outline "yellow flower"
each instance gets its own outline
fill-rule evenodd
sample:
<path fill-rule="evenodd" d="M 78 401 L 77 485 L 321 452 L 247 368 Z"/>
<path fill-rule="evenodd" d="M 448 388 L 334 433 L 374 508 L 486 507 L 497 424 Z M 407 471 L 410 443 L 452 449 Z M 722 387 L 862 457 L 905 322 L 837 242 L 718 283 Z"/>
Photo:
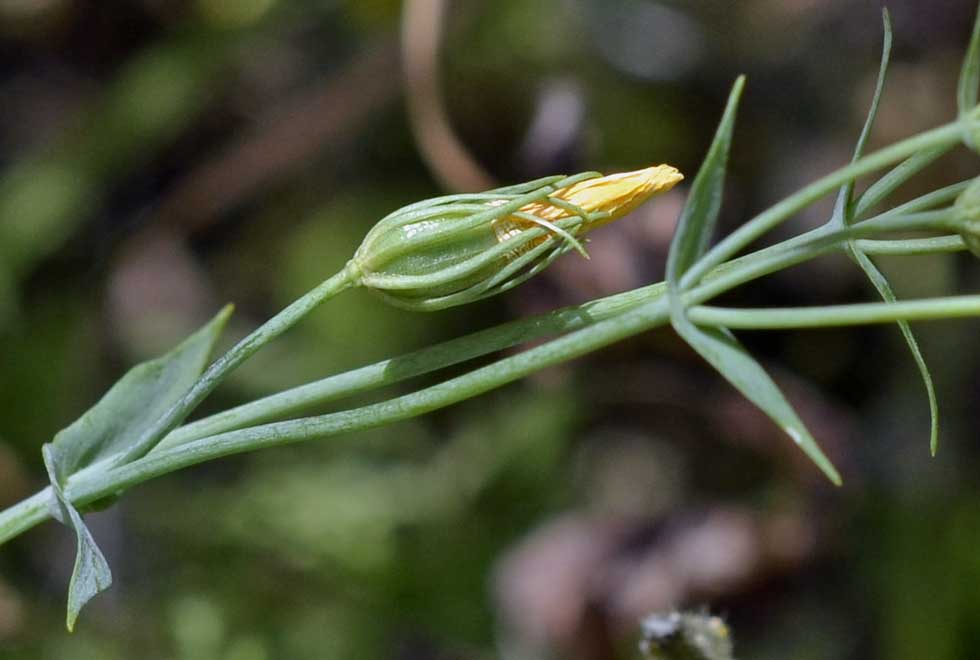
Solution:
<path fill-rule="evenodd" d="M 552 222 L 576 215 L 575 208 L 588 212 L 609 214 L 590 223 L 583 230 L 589 231 L 626 215 L 657 194 L 669 191 L 685 177 L 675 168 L 668 165 L 658 165 L 635 171 L 613 174 L 584 180 L 557 191 L 544 200 L 536 201 L 521 207 L 519 211 L 548 222 Z M 500 242 L 507 240 L 535 223 L 528 219 L 509 215 L 494 222 L 494 229 Z M 551 201 L 556 199 L 566 202 L 569 206 L 557 205 Z"/>

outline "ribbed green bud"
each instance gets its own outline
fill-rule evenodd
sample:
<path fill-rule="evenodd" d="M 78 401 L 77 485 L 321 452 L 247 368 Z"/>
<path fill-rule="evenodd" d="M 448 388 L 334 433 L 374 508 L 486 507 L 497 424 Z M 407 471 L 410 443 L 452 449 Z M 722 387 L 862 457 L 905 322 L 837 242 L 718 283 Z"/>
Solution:
<path fill-rule="evenodd" d="M 414 310 L 436 310 L 477 300 L 511 289 L 548 266 L 561 254 L 574 249 L 586 255 L 578 239 L 593 228 L 623 216 L 654 195 L 670 189 L 683 178 L 675 168 L 664 165 L 628 173 L 605 176 L 591 172 L 568 177 L 556 176 L 481 193 L 450 195 L 406 206 L 385 217 L 369 232 L 347 267 L 353 280 L 377 293 L 393 305 Z"/>
<path fill-rule="evenodd" d="M 954 222 L 957 230 L 972 253 L 980 258 L 980 178 L 976 178 L 971 184 L 957 199 L 953 206 Z"/>

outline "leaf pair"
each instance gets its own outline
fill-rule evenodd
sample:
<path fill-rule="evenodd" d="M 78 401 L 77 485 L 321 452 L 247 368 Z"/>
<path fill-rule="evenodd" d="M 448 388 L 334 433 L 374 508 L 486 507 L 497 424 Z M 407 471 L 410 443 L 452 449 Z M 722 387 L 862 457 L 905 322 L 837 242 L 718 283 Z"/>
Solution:
<path fill-rule="evenodd" d="M 838 473 L 772 379 L 727 328 L 697 326 L 689 320 L 681 282 L 683 276 L 705 253 L 720 212 L 724 182 L 737 107 L 744 85 L 744 77 L 740 77 L 732 89 L 727 106 L 709 151 L 693 183 L 670 248 L 667 265 L 667 277 L 672 327 L 685 341 L 747 398 L 772 418 L 836 485 L 842 483 Z"/>
<path fill-rule="evenodd" d="M 705 253 L 719 214 L 735 115 L 745 79 L 740 77 L 736 82 L 713 142 L 694 182 L 672 243 L 667 266 L 667 277 L 672 325 L 678 333 L 731 383 L 782 427 L 834 483 L 840 483 L 840 477 L 771 378 L 726 328 L 696 326 L 687 317 L 682 278 Z M 945 147 L 916 153 L 876 182 L 856 201 L 852 200 L 854 184 L 850 181 L 840 188 L 833 215 L 827 224 L 830 229 L 843 229 L 880 202 L 903 183 L 946 151 Z M 980 15 L 979 11 L 963 65 L 958 88 L 958 107 L 961 120 L 975 119 L 980 86 Z M 918 368 L 927 391 L 931 420 L 930 447 L 934 455 L 938 444 L 938 407 L 932 378 L 909 324 L 903 320 L 898 324 Z M 883 9 L 884 41 L 880 70 L 870 110 L 856 146 L 852 162 L 860 158 L 877 114 L 890 56 L 892 33 L 889 12 Z M 868 277 L 886 303 L 896 303 L 896 298 L 886 278 L 854 241 L 848 241 L 847 250 Z M 977 142 L 972 132 L 966 131 L 965 142 L 976 150 Z"/>
<path fill-rule="evenodd" d="M 52 442 L 44 445 L 42 451 L 53 491 L 52 516 L 74 529 L 77 539 L 77 553 L 68 595 L 67 626 L 71 631 L 80 610 L 88 600 L 111 585 L 112 577 L 108 564 L 76 508 L 65 494 L 69 478 L 82 470 L 108 469 L 149 427 L 184 395 L 199 378 L 232 311 L 229 305 L 206 325 L 164 356 L 133 367 L 89 410 L 72 424 L 58 433 Z"/>

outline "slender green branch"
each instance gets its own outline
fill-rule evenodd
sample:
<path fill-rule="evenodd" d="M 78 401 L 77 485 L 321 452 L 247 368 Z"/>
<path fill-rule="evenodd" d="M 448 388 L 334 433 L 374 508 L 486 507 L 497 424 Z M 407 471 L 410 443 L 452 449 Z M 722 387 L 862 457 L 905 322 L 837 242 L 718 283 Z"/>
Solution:
<path fill-rule="evenodd" d="M 966 295 L 920 300 L 910 300 L 891 303 L 869 303 L 823 306 L 811 308 L 763 308 L 741 309 L 706 306 L 696 306 L 688 310 L 689 318 L 697 324 L 720 326 L 736 329 L 785 329 L 847 326 L 900 321 L 919 321 L 980 316 L 980 295 Z"/>
<path fill-rule="evenodd" d="M 893 208 L 887 213 L 894 214 L 898 214 L 918 212 L 923 211 L 952 202 L 954 200 L 969 187 L 973 180 L 971 179 L 952 184 L 941 189 L 936 190 Z"/>
<path fill-rule="evenodd" d="M 49 486 L 0 512 L 0 545 L 20 535 L 51 516 L 49 506 L 52 496 L 52 490 Z"/>
<path fill-rule="evenodd" d="M 954 142 L 914 154 L 894 168 L 869 187 L 853 204 L 853 218 L 859 218 L 882 202 L 899 187 L 924 168 L 956 146 Z"/>
<path fill-rule="evenodd" d="M 885 255 L 908 256 L 956 252 L 966 250 L 967 248 L 961 236 L 957 235 L 913 239 L 893 239 L 889 240 L 871 239 L 860 239 L 855 241 L 855 246 L 862 252 L 869 255 Z"/>
<path fill-rule="evenodd" d="M 741 267 L 735 268 L 720 268 L 717 277 L 705 277 L 703 284 L 691 290 L 691 294 L 701 302 L 716 296 L 748 281 L 809 260 L 839 248 L 846 241 L 858 238 L 894 232 L 944 229 L 952 215 L 949 209 L 905 215 L 895 215 L 887 213 L 860 223 L 836 230 L 829 225 L 825 225 L 796 238 L 807 237 L 804 241 L 787 241 L 788 247 L 760 252 L 758 258 L 741 260 Z M 740 260 L 736 259 L 729 263 L 734 264 Z"/>
<path fill-rule="evenodd" d="M 159 443 L 154 451 L 177 446 L 199 438 L 289 416 L 319 405 L 395 383 L 542 337 L 573 331 L 614 316 L 639 304 L 656 299 L 664 292 L 663 282 L 530 318 L 515 321 L 301 386 L 233 408 L 174 430 Z M 715 269 L 704 279 L 726 289 L 835 249 L 846 237 L 877 233 L 885 229 L 926 226 L 947 217 L 946 212 L 934 212 L 898 218 L 890 212 L 838 233 L 820 228 L 736 259 Z"/>
<path fill-rule="evenodd" d="M 519 379 L 539 370 L 583 355 L 640 332 L 665 324 L 669 318 L 667 302 L 660 291 L 654 300 L 544 344 L 436 385 L 386 401 L 346 411 L 247 428 L 198 439 L 179 446 L 161 450 L 95 478 L 69 480 L 68 493 L 72 500 L 84 504 L 169 472 L 222 456 L 319 438 L 339 433 L 372 428 L 411 418 L 481 394 Z M 867 322 L 892 322 L 901 318 L 914 320 L 941 317 L 941 300 L 831 307 L 829 317 L 843 324 L 857 323 L 860 316 Z M 708 317 L 726 314 L 739 322 L 731 327 L 749 327 L 751 311 L 693 306 L 719 293 L 708 282 L 685 294 L 685 305 Z M 780 317 L 786 327 L 808 327 L 821 322 L 821 310 L 763 310 L 762 319 Z M 950 297 L 946 317 L 973 316 L 980 314 L 980 296 Z M 777 268 L 799 260 L 804 250 L 791 250 L 771 260 L 771 265 Z M 839 245 L 859 225 L 836 233 Z M 784 317 L 787 312 L 800 312 L 799 317 Z M 694 315 L 691 320 L 706 322 L 705 318 Z M 892 224 L 901 227 L 902 223 L 891 217 Z"/>
<path fill-rule="evenodd" d="M 168 435 L 154 448 L 155 452 L 207 436 L 275 419 L 279 419 L 335 400 L 396 383 L 542 337 L 566 333 L 615 316 L 639 304 L 657 298 L 666 287 L 662 282 L 533 317 L 514 321 L 333 376 L 294 388 L 227 410 L 176 429 Z"/>
<path fill-rule="evenodd" d="M 248 428 L 210 436 L 156 452 L 130 464 L 116 468 L 98 478 L 88 477 L 69 481 L 68 491 L 73 500 L 85 503 L 170 471 L 222 456 L 384 425 L 438 409 L 512 382 L 546 367 L 581 356 L 632 335 L 663 324 L 668 320 L 666 299 L 655 289 L 647 295 L 657 295 L 653 300 L 539 346 L 431 387 L 383 402 L 347 411 Z M 771 272 L 821 254 L 854 236 L 914 228 L 931 228 L 948 217 L 948 210 L 895 217 L 884 214 L 877 219 L 823 235 L 814 232 L 808 243 L 769 257 L 761 268 L 747 263 L 693 289 L 684 295 L 685 306 L 694 306 L 763 272 Z"/>
<path fill-rule="evenodd" d="M 685 290 L 703 278 L 710 270 L 731 258 L 749 244 L 811 204 L 849 182 L 883 168 L 919 152 L 954 144 L 960 140 L 964 126 L 961 120 L 914 136 L 868 155 L 814 182 L 760 214 L 725 238 L 705 254 L 683 277 L 681 285 Z M 970 121 L 970 128 L 980 128 L 979 122 Z"/>
<path fill-rule="evenodd" d="M 665 322 L 667 318 L 666 299 L 659 299 L 541 345 L 433 386 L 386 401 L 346 411 L 252 427 L 199 439 L 180 446 L 151 453 L 133 462 L 84 479 L 70 479 L 65 493 L 72 501 L 83 505 L 166 473 L 227 455 L 325 437 L 334 434 L 372 428 L 411 418 L 481 394 L 527 376 L 539 370 L 583 355 Z"/>
<path fill-rule="evenodd" d="M 131 462 L 105 470 L 86 469 L 70 478 L 65 492 L 76 505 L 83 505 L 164 473 L 221 456 L 388 424 L 441 408 L 501 386 L 546 367 L 569 360 L 639 332 L 664 324 L 668 318 L 663 283 L 571 309 L 491 330 L 487 334 L 416 352 L 399 364 L 397 358 L 303 387 L 281 399 L 278 395 L 246 405 L 246 412 L 201 422 L 202 426 L 181 433 L 166 446 Z M 714 275 L 684 295 L 685 306 L 694 306 L 745 282 L 786 267 L 811 259 L 841 246 L 844 241 L 858 237 L 912 229 L 935 229 L 949 219 L 948 209 L 907 215 L 885 214 L 835 232 L 824 226 L 719 267 Z M 383 402 L 353 410 L 217 433 L 224 426 L 239 427 L 310 405 L 311 398 L 340 396 L 386 384 L 488 352 L 491 344 L 499 346 L 533 336 L 580 328 L 558 339 L 429 388 Z M 0 544 L 50 516 L 46 507 L 22 506 L 0 513 Z M 479 346 L 480 339 L 489 340 L 486 347 Z"/>
<path fill-rule="evenodd" d="M 345 268 L 295 301 L 243 339 L 224 355 L 211 365 L 189 391 L 154 424 L 144 432 L 128 451 L 118 457 L 114 464 L 124 464 L 143 456 L 155 446 L 161 438 L 183 421 L 218 385 L 232 371 L 266 344 L 296 324 L 299 320 L 326 300 L 352 286 L 355 282 L 347 268 Z"/>

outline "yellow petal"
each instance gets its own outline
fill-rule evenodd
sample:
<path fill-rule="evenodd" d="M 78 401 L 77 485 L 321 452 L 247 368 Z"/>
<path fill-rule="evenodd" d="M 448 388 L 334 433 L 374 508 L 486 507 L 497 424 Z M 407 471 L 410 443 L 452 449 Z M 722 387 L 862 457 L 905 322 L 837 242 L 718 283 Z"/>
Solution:
<path fill-rule="evenodd" d="M 575 205 L 590 213 L 599 212 L 607 212 L 610 216 L 589 227 L 589 229 L 622 217 L 636 208 L 655 195 L 669 190 L 683 179 L 683 175 L 674 167 L 667 165 L 658 165 L 636 171 L 614 174 L 583 181 L 558 191 L 553 196 Z M 549 204 L 545 200 L 521 209 L 549 220 L 559 219 L 571 215 L 569 211 Z"/>
<path fill-rule="evenodd" d="M 635 171 L 613 174 L 586 180 L 558 190 L 549 197 L 566 201 L 588 213 L 605 212 L 609 216 L 590 223 L 582 229 L 588 231 L 624 216 L 655 195 L 668 191 L 685 177 L 675 168 L 668 165 L 658 165 Z M 522 206 L 520 211 L 551 222 L 572 216 L 573 212 L 567 208 L 554 205 L 546 199 Z M 495 221 L 494 226 L 499 241 L 503 242 L 533 225 L 530 221 L 512 216 Z"/>

